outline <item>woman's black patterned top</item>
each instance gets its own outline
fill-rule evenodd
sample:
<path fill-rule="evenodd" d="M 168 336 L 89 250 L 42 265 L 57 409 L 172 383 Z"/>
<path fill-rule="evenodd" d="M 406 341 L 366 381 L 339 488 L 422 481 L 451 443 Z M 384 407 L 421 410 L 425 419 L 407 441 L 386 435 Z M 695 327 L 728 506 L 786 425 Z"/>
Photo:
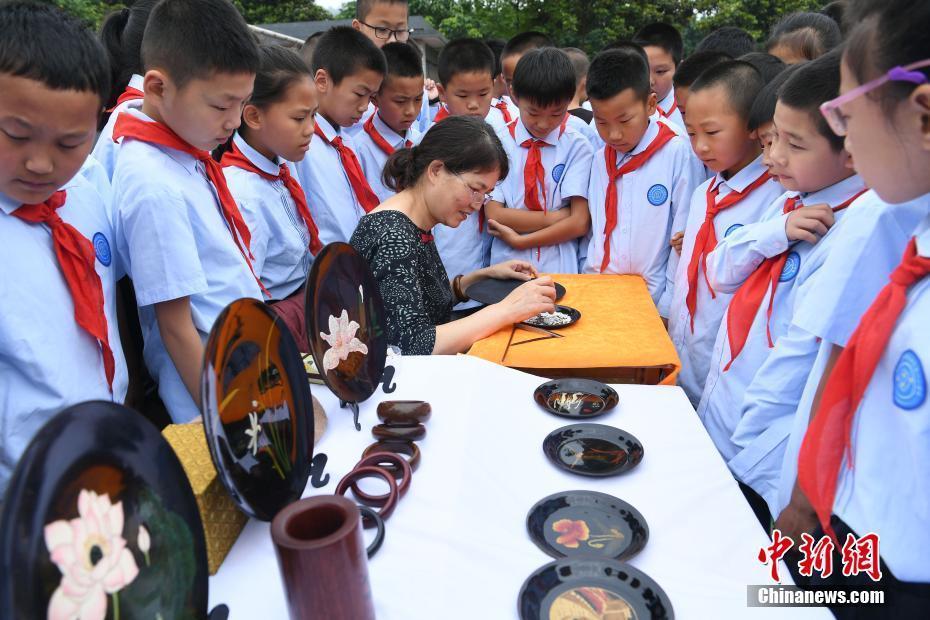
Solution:
<path fill-rule="evenodd" d="M 431 234 L 418 228 L 408 217 L 399 211 L 385 209 L 362 217 L 349 243 L 368 261 L 384 301 L 387 318 L 389 343 L 399 346 L 403 355 L 432 355 L 435 342 L 436 326 L 450 321 L 453 305 L 453 295 L 448 277 Z"/>

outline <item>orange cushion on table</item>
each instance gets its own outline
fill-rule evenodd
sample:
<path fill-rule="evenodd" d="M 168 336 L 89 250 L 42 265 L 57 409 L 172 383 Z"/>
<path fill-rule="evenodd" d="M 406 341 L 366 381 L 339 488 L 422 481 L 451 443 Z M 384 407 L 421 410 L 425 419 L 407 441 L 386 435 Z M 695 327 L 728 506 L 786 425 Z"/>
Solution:
<path fill-rule="evenodd" d="M 468 354 L 509 367 L 532 369 L 605 369 L 664 368 L 669 371 L 660 384 L 674 385 L 680 365 L 678 356 L 642 278 L 634 275 L 556 274 L 552 278 L 566 287 L 566 296 L 557 303 L 580 310 L 581 319 L 573 325 L 556 331 L 565 337 L 546 339 L 515 346 L 519 342 L 539 338 L 539 334 L 508 326 L 474 344 Z"/>

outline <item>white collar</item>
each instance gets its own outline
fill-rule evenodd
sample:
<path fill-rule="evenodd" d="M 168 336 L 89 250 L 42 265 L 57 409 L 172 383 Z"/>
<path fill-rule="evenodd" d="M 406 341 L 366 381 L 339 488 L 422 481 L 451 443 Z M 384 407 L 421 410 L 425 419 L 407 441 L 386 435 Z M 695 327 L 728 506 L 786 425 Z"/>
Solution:
<path fill-rule="evenodd" d="M 711 189 L 725 184 L 731 191 L 742 192 L 762 175 L 767 169 L 762 162 L 762 155 L 759 156 L 735 174 L 729 179 L 724 179 L 721 172 L 716 174 L 711 184 Z"/>
<path fill-rule="evenodd" d="M 265 156 L 249 145 L 237 130 L 233 138 L 234 143 L 244 156 L 254 165 L 267 174 L 277 177 L 280 173 L 280 165 L 270 160 Z"/>
<path fill-rule="evenodd" d="M 403 148 L 406 144 L 407 137 L 398 133 L 384 123 L 380 116 L 380 113 L 377 111 L 371 116 L 373 125 L 377 132 L 394 148 Z"/>

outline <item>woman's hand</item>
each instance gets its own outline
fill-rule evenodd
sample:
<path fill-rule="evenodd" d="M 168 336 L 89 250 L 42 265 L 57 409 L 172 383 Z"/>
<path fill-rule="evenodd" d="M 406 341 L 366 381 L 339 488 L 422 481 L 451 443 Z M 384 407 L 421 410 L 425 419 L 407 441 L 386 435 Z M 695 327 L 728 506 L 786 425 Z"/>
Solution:
<path fill-rule="evenodd" d="M 517 260 L 510 260 L 487 267 L 483 272 L 486 277 L 502 280 L 515 279 L 528 281 L 538 277 L 538 274 L 533 265 L 525 261 Z"/>
<path fill-rule="evenodd" d="M 548 276 L 543 276 L 523 283 L 495 306 L 499 307 L 506 317 L 509 323 L 521 322 L 542 312 L 553 312 L 555 308 L 555 301 L 556 293 L 552 279 Z M 509 261 L 512 263 L 521 261 Z M 506 266 L 509 263 L 501 263 Z"/>

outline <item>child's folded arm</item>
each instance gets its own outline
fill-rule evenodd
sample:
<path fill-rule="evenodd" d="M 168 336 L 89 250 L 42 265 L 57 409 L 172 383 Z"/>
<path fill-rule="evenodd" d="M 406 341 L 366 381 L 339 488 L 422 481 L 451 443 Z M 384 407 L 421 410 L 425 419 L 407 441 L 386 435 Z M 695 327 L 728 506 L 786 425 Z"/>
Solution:
<path fill-rule="evenodd" d="M 492 200 L 485 207 L 486 219 L 493 219 L 520 234 L 532 233 L 546 228 L 569 217 L 567 210 L 563 209 L 544 211 L 533 211 L 507 207 L 502 203 Z"/>
<path fill-rule="evenodd" d="M 787 250 L 789 243 L 785 233 L 785 215 L 778 216 L 741 227 L 722 239 L 718 240 L 718 246 L 707 256 L 707 273 L 709 281 L 714 290 L 726 293 L 735 292 L 742 284 L 759 266 L 766 259 L 778 255 Z"/>
<path fill-rule="evenodd" d="M 498 227 L 496 234 L 493 228 L 489 227 L 493 234 L 499 237 L 516 249 L 523 249 L 555 245 L 584 236 L 590 228 L 590 216 L 587 199 L 573 195 L 569 208 L 565 208 L 558 210 L 568 212 L 561 220 L 535 232 L 521 235 L 510 229 L 502 229 Z"/>

